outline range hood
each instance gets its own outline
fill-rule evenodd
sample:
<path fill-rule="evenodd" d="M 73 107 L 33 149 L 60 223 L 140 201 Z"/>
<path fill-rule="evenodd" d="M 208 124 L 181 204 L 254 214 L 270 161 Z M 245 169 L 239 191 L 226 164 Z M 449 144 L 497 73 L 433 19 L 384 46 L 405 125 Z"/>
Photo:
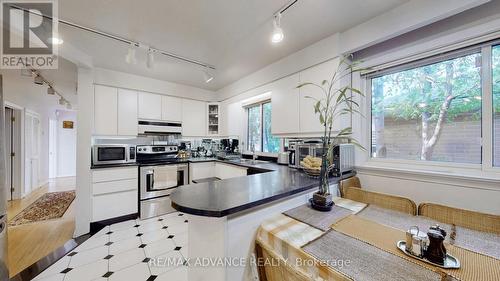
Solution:
<path fill-rule="evenodd" d="M 161 121 L 147 120 L 138 120 L 138 135 L 163 135 L 182 134 L 182 123 L 178 122 Z"/>

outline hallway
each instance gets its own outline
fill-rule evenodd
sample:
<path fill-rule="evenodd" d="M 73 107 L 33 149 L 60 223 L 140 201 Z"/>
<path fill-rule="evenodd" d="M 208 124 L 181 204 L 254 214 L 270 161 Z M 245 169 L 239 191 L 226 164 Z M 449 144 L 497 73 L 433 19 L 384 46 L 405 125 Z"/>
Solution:
<path fill-rule="evenodd" d="M 74 200 L 61 218 L 25 224 L 17 226 L 9 226 L 8 231 L 8 242 L 9 272 L 11 277 L 16 275 L 24 269 L 63 245 L 72 238 L 75 226 L 74 219 Z M 31 194 L 22 199 L 9 201 L 7 212 L 9 222 L 20 212 L 46 193 L 75 190 L 75 177 L 66 177 L 64 178 L 50 179 L 49 183 L 32 192 Z"/>

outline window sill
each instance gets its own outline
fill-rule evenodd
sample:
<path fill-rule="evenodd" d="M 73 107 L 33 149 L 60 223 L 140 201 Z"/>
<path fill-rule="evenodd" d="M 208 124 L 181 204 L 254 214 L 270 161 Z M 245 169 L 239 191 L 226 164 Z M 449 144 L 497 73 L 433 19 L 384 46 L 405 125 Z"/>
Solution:
<path fill-rule="evenodd" d="M 500 169 L 496 168 L 488 170 L 482 170 L 480 165 L 458 165 L 452 164 L 448 166 L 444 165 L 436 165 L 436 163 L 414 164 L 404 163 L 392 161 L 384 161 L 372 159 L 356 167 L 357 171 L 361 174 L 380 176 L 418 181 L 432 183 L 438 183 L 450 185 L 456 185 L 466 187 L 490 190 L 500 191 Z"/>

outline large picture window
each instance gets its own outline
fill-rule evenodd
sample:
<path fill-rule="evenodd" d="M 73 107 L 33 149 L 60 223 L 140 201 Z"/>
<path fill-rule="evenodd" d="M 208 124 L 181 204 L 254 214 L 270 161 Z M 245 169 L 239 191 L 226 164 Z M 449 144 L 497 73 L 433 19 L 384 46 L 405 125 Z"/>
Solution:
<path fill-rule="evenodd" d="M 469 163 L 481 163 L 482 159 L 481 132 L 481 117 L 482 101 L 481 78 L 481 52 L 479 50 L 465 53 L 422 61 L 411 64 L 408 68 L 400 67 L 386 70 L 370 78 L 372 102 L 372 141 L 371 154 L 373 158 L 382 158 Z"/>
<path fill-rule="evenodd" d="M 247 134 L 248 138 L 247 146 L 247 150 L 252 151 L 262 152 L 275 153 L 279 152 L 280 146 L 280 140 L 277 138 L 272 136 L 271 131 L 271 102 L 267 102 L 259 104 L 247 108 L 248 116 Z"/>

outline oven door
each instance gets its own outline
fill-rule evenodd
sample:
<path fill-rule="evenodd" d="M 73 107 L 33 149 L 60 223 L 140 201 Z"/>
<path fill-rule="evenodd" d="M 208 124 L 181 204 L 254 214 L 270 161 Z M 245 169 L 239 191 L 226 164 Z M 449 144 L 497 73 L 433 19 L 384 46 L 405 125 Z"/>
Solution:
<path fill-rule="evenodd" d="M 188 174 L 188 166 L 185 164 L 173 164 L 169 165 L 147 166 L 140 168 L 140 182 L 141 190 L 140 198 L 141 200 L 159 197 L 169 195 L 176 187 L 187 184 Z"/>
<path fill-rule="evenodd" d="M 93 164 L 119 164 L 128 162 L 128 156 L 129 150 L 128 146 L 122 145 L 106 145 L 102 146 L 93 146 Z"/>

